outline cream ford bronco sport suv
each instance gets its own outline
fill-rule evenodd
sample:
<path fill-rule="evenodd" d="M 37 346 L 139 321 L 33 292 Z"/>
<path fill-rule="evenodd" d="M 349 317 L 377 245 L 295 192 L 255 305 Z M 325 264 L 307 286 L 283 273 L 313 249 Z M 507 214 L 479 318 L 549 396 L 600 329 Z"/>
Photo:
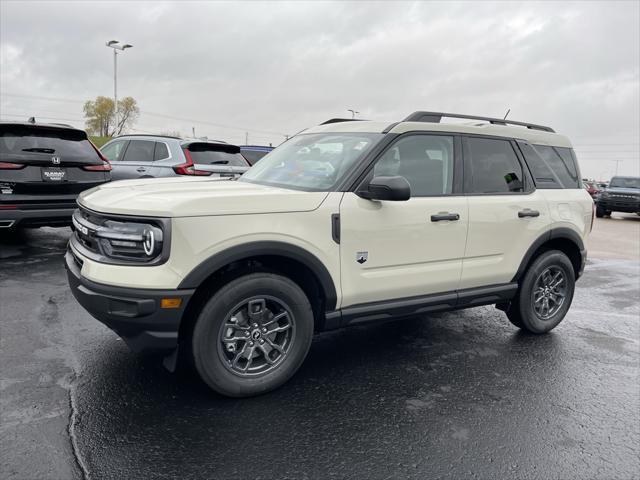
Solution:
<path fill-rule="evenodd" d="M 499 119 L 418 111 L 398 123 L 332 120 L 300 133 L 270 153 L 236 181 L 184 178 L 121 181 L 83 192 L 73 218 L 74 228 L 66 257 L 70 287 L 80 304 L 124 339 L 133 351 L 166 351 L 165 365 L 172 370 L 180 353 L 190 359 L 204 381 L 218 393 L 238 397 L 259 394 L 280 386 L 296 372 L 307 354 L 314 332 L 389 318 L 486 305 L 497 305 L 515 326 L 540 335 L 560 324 L 571 304 L 575 281 L 582 273 L 586 258 L 585 241 L 593 222 L 593 202 L 581 185 L 579 169 L 569 140 L 548 127 Z M 443 117 L 466 118 L 470 123 L 441 123 Z"/>

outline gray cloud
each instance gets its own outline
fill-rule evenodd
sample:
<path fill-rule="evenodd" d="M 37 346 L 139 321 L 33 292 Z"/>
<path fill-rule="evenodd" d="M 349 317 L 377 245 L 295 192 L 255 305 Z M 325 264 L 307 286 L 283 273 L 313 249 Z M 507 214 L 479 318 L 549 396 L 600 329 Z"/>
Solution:
<path fill-rule="evenodd" d="M 333 3 L 318 2 L 238 3 L 206 2 L 68 2 L 2 1 L 0 15 L 1 64 L 0 75 L 0 114 L 59 118 L 82 119 L 81 102 L 97 95 L 112 95 L 112 58 L 103 42 L 115 38 L 135 45 L 119 58 L 119 93 L 136 97 L 143 112 L 136 128 L 153 132 L 178 130 L 186 134 L 195 126 L 197 134 L 243 143 L 246 128 L 251 142 L 278 144 L 287 135 L 331 117 L 348 115 L 346 108 L 357 108 L 365 118 L 394 121 L 419 108 L 499 116 L 511 107 L 510 118 L 550 125 L 571 137 L 577 148 L 585 176 L 610 177 L 615 166 L 611 159 L 624 159 L 619 172 L 640 175 L 640 11 L 638 2 L 464 2 L 363 2 Z M 69 99 L 57 101 L 19 97 L 15 94 Z M 172 120 L 152 113 L 184 119 Z"/>

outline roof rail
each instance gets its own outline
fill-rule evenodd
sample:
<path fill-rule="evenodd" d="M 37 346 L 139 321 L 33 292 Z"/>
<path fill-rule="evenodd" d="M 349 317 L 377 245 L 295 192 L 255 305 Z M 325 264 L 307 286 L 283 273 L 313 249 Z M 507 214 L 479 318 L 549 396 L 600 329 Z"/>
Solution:
<path fill-rule="evenodd" d="M 183 140 L 183 138 L 174 136 L 158 134 L 122 134 L 112 138 L 127 137 L 155 137 L 168 138 L 180 140 Z"/>
<path fill-rule="evenodd" d="M 328 124 L 346 122 L 357 121 L 361 121 L 364 119 L 352 119 L 336 118 L 332 118 L 318 125 L 324 125 Z"/>
<path fill-rule="evenodd" d="M 440 123 L 443 117 L 486 121 L 492 124 L 501 125 L 516 125 L 525 127 L 531 129 L 555 133 L 555 132 L 552 128 L 545 126 L 522 122 L 496 118 L 468 115 L 439 112 L 417 111 L 407 116 L 403 121 Z"/>

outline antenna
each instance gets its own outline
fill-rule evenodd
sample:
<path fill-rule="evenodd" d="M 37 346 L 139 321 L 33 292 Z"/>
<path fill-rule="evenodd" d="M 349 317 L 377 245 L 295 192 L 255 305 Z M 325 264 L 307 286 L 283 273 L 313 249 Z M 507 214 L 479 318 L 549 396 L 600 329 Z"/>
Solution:
<path fill-rule="evenodd" d="M 510 112 L 510 109 L 508 109 L 503 118 L 503 120 L 506 120 L 507 117 Z"/>

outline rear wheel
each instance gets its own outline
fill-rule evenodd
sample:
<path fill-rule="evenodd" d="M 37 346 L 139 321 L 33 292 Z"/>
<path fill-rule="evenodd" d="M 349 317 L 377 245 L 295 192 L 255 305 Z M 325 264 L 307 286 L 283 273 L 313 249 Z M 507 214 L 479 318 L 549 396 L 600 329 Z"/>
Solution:
<path fill-rule="evenodd" d="M 202 309 L 195 325 L 191 339 L 194 364 L 201 378 L 214 390 L 221 394 L 234 397 L 252 396 L 270 391 L 285 383 L 297 370 L 305 358 L 311 343 L 313 332 L 313 313 L 308 299 L 300 287 L 286 277 L 267 273 L 255 273 L 238 278 L 217 291 Z"/>
<path fill-rule="evenodd" d="M 571 304 L 574 292 L 575 282 L 575 272 L 569 259 L 563 252 L 552 250 L 543 253 L 535 259 L 523 277 L 517 294 L 507 312 L 508 319 L 516 326 L 532 333 L 539 334 L 548 332 L 557 326 L 564 318 Z"/>

